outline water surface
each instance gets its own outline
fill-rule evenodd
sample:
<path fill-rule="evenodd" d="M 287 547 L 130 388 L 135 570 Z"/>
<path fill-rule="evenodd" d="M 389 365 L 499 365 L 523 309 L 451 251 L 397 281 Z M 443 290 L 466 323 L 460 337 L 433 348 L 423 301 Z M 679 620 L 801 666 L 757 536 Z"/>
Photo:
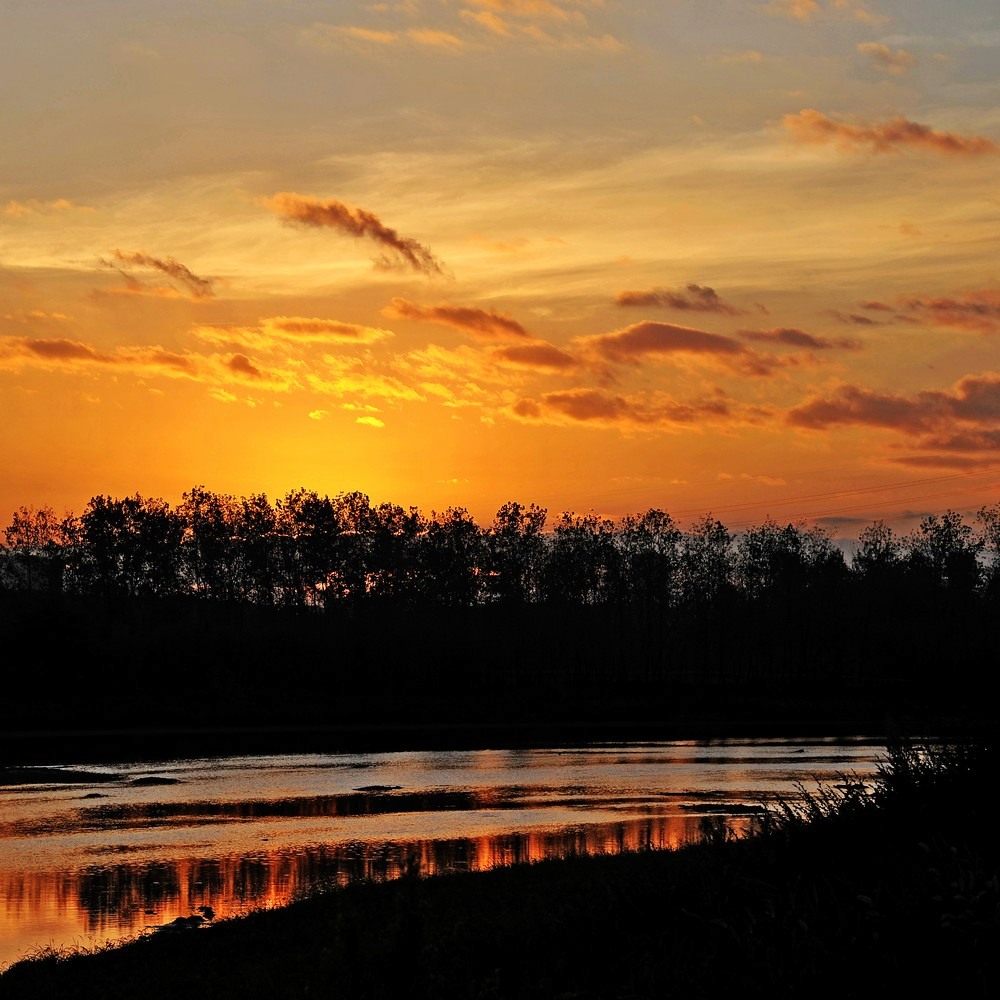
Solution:
<path fill-rule="evenodd" d="M 235 757 L 31 769 L 15 776 L 0 770 L 0 967 L 41 948 L 89 947 L 152 932 L 176 919 L 206 912 L 217 918 L 287 903 L 298 895 L 351 880 L 392 878 L 410 870 L 424 874 L 479 869 L 573 854 L 674 847 L 698 837 L 705 823 L 724 823 L 737 833 L 749 830 L 762 804 L 777 795 L 795 796 L 797 785 L 835 784 L 846 774 L 871 775 L 884 744 L 872 741 L 810 739 L 608 744 L 536 749 Z"/>

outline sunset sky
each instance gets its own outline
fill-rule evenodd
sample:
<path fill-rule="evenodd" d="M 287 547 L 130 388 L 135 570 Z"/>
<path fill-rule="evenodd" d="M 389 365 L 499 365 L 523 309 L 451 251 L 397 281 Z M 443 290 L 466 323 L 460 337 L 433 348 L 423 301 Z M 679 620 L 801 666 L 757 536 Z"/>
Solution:
<path fill-rule="evenodd" d="M 353 491 L 428 511 L 461 504 L 486 523 L 507 499 L 611 516 L 660 506 L 685 526 L 709 510 L 729 525 L 808 516 L 848 536 L 865 523 L 1000 501 L 1000 14 L 995 0 L 419 0 L 377 3 L 325 0 L 10 0 L 0 34 L 0 523 L 22 504 L 81 511 L 91 495 L 141 493 L 175 502 L 195 483 L 228 494 Z"/>

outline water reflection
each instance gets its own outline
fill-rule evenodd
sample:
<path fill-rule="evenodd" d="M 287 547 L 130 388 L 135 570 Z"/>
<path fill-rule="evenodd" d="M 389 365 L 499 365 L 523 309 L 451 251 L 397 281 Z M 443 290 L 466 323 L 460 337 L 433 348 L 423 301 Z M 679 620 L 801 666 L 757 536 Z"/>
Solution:
<path fill-rule="evenodd" d="M 583 854 L 671 848 L 699 838 L 704 823 L 723 822 L 740 834 L 751 829 L 760 801 L 777 791 L 792 792 L 795 782 L 872 770 L 877 750 L 874 744 L 793 746 L 765 741 L 730 745 L 652 744 L 517 751 L 214 759 L 164 762 L 156 767 L 121 764 L 114 779 L 62 785 L 52 781 L 0 788 L 0 967 L 42 946 L 65 947 L 126 939 L 209 907 L 218 918 L 284 904 L 305 893 L 358 880 L 385 880 L 410 872 L 431 875 Z M 168 783 L 140 779 L 168 776 Z"/>
<path fill-rule="evenodd" d="M 284 905 L 306 892 L 360 880 L 389 880 L 408 873 L 430 875 L 454 871 L 481 870 L 556 857 L 674 847 L 698 839 L 703 816 L 662 816 L 558 830 L 544 830 L 455 839 L 322 844 L 214 858 L 181 858 L 141 864 L 128 863 L 97 865 L 69 873 L 43 872 L 3 873 L 0 886 L 5 924 L 42 922 L 46 910 L 61 914 L 94 939 L 126 937 L 208 906 L 220 917 L 260 908 Z M 727 820 L 738 832 L 748 831 L 754 819 L 749 816 L 730 816 Z"/>

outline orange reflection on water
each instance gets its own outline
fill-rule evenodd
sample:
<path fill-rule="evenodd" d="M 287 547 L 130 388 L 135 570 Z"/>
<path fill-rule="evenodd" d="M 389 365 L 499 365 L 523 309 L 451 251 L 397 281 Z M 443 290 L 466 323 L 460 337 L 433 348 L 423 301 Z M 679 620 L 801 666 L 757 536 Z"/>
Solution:
<path fill-rule="evenodd" d="M 699 839 L 702 817 L 659 815 L 611 823 L 442 840 L 374 841 L 303 845 L 245 855 L 230 855 L 214 858 L 180 858 L 139 863 L 104 864 L 71 872 L 13 871 L 0 867 L 0 967 L 46 945 L 83 945 L 127 939 L 209 906 L 218 918 L 241 914 L 256 909 L 283 906 L 307 893 L 360 880 L 380 881 L 411 873 L 427 875 L 476 870 L 562 857 L 677 847 Z M 748 832 L 750 817 L 726 817 L 727 824 L 737 833 Z"/>

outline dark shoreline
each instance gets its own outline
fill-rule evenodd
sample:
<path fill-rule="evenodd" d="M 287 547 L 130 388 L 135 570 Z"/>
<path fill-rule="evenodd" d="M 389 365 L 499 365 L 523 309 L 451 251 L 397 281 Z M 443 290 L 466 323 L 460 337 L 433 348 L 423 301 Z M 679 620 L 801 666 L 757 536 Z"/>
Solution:
<path fill-rule="evenodd" d="M 746 738 L 821 739 L 872 739 L 886 741 L 897 738 L 963 739 L 997 731 L 996 720 L 967 711 L 935 712 L 920 708 L 895 713 L 872 711 L 853 715 L 808 713 L 799 705 L 796 711 L 783 710 L 747 716 L 709 712 L 659 720 L 510 722 L 354 723 L 325 726 L 296 725 L 195 727 L 117 728 L 66 730 L 5 731 L 0 734 L 0 768 L 38 765 L 96 763 L 113 761 L 267 754 L 381 752 L 412 750 L 460 750 L 579 745 L 585 743 L 667 741 L 709 741 Z"/>

